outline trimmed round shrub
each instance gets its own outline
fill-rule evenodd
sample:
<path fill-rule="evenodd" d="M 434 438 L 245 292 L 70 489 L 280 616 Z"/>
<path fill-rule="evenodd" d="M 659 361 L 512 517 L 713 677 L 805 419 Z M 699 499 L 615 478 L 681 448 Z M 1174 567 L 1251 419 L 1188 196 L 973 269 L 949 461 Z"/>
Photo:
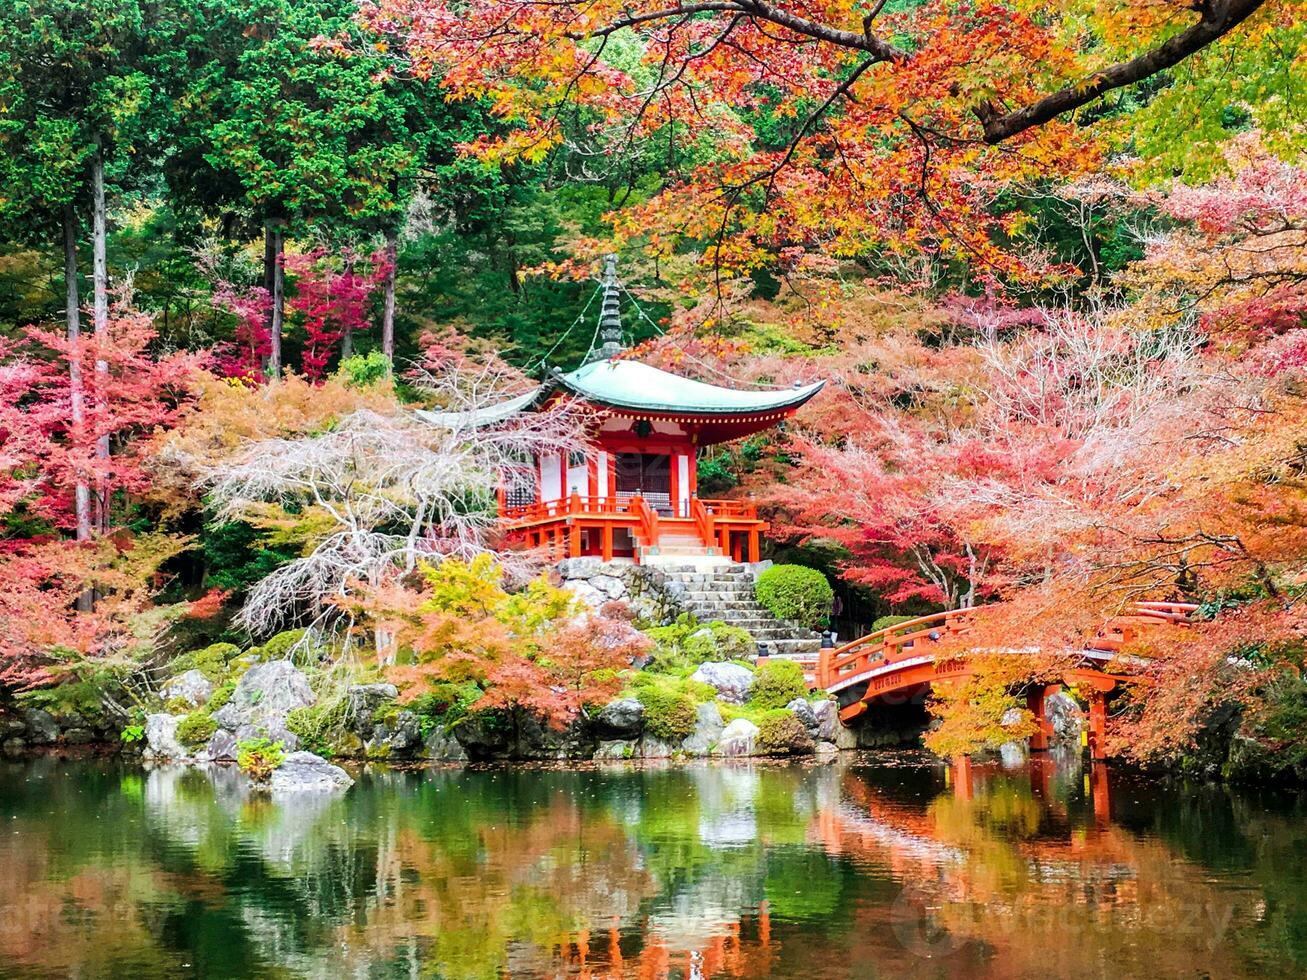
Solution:
<path fill-rule="evenodd" d="M 190 713 L 178 722 L 176 730 L 176 738 L 182 744 L 190 748 L 196 748 L 207 743 L 217 730 L 217 724 L 206 710 L 198 710 Z"/>
<path fill-rule="evenodd" d="M 696 703 L 690 695 L 681 691 L 660 686 L 643 686 L 637 692 L 636 697 L 645 708 L 644 727 L 647 733 L 663 740 L 675 742 L 684 739 L 694 731 L 697 721 Z"/>
<path fill-rule="evenodd" d="M 791 660 L 772 659 L 765 662 L 759 666 L 755 674 L 753 686 L 750 690 L 749 701 L 752 705 L 762 708 L 784 708 L 791 700 L 808 696 L 808 689 L 801 665 Z"/>
<path fill-rule="evenodd" d="M 814 750 L 814 742 L 806 727 L 794 714 L 788 711 L 769 712 L 759 723 L 759 732 L 756 738 L 756 746 L 762 753 L 774 755 L 793 754 L 808 754 Z"/>
<path fill-rule="evenodd" d="M 755 595 L 759 602 L 778 618 L 796 622 L 805 627 L 816 629 L 828 618 L 834 598 L 834 592 L 825 575 L 819 571 L 805 566 L 781 564 L 770 567 L 759 576 L 755 588 Z"/>
<path fill-rule="evenodd" d="M 918 617 L 906 615 L 888 615 L 877 618 L 871 625 L 870 632 L 874 633 L 887 628 L 909 621 Z"/>

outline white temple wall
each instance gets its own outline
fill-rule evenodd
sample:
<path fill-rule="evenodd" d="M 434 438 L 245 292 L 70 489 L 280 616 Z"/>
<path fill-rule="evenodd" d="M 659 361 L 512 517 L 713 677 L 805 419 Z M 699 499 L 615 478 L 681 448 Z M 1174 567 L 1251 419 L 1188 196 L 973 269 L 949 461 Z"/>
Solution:
<path fill-rule="evenodd" d="M 674 464 L 677 468 L 677 476 L 676 485 L 678 489 L 678 513 L 684 515 L 689 514 L 690 486 L 690 457 L 685 454 L 676 454 L 674 458 Z"/>
<path fill-rule="evenodd" d="M 579 456 L 580 462 L 570 464 L 567 469 L 564 490 L 569 497 L 574 491 L 583 496 L 588 495 L 588 467 L 584 456 Z"/>
<path fill-rule="evenodd" d="M 541 475 L 540 480 L 540 493 L 542 501 L 559 500 L 563 495 L 563 484 L 562 461 L 559 455 L 551 454 L 540 458 Z"/>
<path fill-rule="evenodd" d="M 597 453 L 597 488 L 596 493 L 602 498 L 607 498 L 613 496 L 613 489 L 610 484 L 609 475 L 609 455 L 605 450 Z"/>

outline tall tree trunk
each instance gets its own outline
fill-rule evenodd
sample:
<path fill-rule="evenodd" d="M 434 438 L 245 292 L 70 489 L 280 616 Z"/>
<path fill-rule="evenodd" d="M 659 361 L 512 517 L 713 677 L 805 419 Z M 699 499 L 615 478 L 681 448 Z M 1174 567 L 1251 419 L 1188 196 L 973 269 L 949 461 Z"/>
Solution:
<path fill-rule="evenodd" d="M 76 221 L 71 204 L 65 204 L 63 214 L 63 242 L 65 263 L 67 336 L 70 343 L 69 366 L 71 424 L 75 443 L 79 442 L 85 422 L 85 396 L 80 357 L 80 300 L 77 277 L 77 230 Z M 78 473 L 74 489 L 76 536 L 78 541 L 89 541 L 91 537 L 91 512 L 89 487 L 83 475 Z M 89 590 L 78 597 L 77 608 L 81 611 L 91 611 L 94 603 L 94 594 Z"/>
<path fill-rule="evenodd" d="M 342 362 L 353 355 L 352 324 L 346 321 L 343 328 L 339 357 Z M 352 289 L 354 272 L 354 259 L 350 256 L 345 262 L 344 274 L 346 281 L 346 288 Z"/>
<path fill-rule="evenodd" d="M 383 296 L 383 313 L 381 339 L 382 353 L 393 362 L 394 352 L 394 324 L 396 292 L 397 262 L 397 230 L 387 230 L 385 252 L 388 267 Z"/>
<path fill-rule="evenodd" d="M 93 209 L 93 323 L 97 346 L 108 342 L 108 285 L 106 251 L 106 208 L 103 151 L 98 139 L 92 163 Z M 107 532 L 110 524 L 109 492 L 106 477 L 101 473 L 96 477 L 95 508 L 95 523 L 100 532 Z M 97 356 L 95 367 L 96 408 L 102 416 L 105 411 L 108 391 L 108 364 L 102 356 Z M 97 439 L 96 457 L 105 468 L 110 455 L 110 439 L 107 432 Z"/>
<path fill-rule="evenodd" d="M 265 226 L 265 278 L 272 300 L 269 323 L 270 339 L 270 348 L 266 373 L 270 382 L 275 383 L 280 380 L 282 372 L 282 341 L 284 306 L 284 277 L 283 262 L 285 225 L 282 218 L 270 218 Z"/>

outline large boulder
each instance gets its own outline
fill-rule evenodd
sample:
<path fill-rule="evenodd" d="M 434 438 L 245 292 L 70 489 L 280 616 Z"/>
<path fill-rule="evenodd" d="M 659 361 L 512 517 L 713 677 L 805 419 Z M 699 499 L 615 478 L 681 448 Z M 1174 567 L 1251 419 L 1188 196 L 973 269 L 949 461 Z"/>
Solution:
<path fill-rule="evenodd" d="M 636 741 L 627 739 L 617 739 L 613 740 L 601 741 L 594 755 L 594 760 L 628 760 L 634 757 L 639 749 Z"/>
<path fill-rule="evenodd" d="M 696 723 L 694 731 L 682 741 L 682 750 L 692 756 L 707 756 L 722 735 L 725 726 L 720 710 L 715 702 L 706 702 L 698 705 L 696 709 Z"/>
<path fill-rule="evenodd" d="M 233 762 L 237 760 L 239 752 L 238 743 L 235 735 L 231 732 L 220 728 L 213 735 L 200 755 L 207 760 L 215 762 Z"/>
<path fill-rule="evenodd" d="M 727 757 L 739 757 L 755 755 L 756 741 L 760 729 L 747 719 L 737 718 L 724 728 L 714 751 L 715 755 Z"/>
<path fill-rule="evenodd" d="M 343 769 L 312 753 L 298 750 L 287 755 L 281 766 L 274 770 L 270 779 L 270 788 L 274 794 L 285 794 L 305 792 L 332 792 L 346 789 L 353 784 L 353 780 Z"/>
<path fill-rule="evenodd" d="M 347 714 L 350 729 L 366 740 L 372 738 L 375 712 L 380 708 L 394 701 L 399 694 L 396 685 L 385 683 L 375 683 L 351 686 L 347 692 L 348 710 Z"/>
<path fill-rule="evenodd" d="M 373 724 L 370 740 L 367 743 L 367 754 L 375 758 L 397 757 L 415 754 L 422 746 L 420 718 L 412 711 L 405 710 L 399 712 L 391 719 Z"/>
<path fill-rule="evenodd" d="M 839 731 L 842 727 L 839 722 L 838 706 L 836 702 L 831 700 L 822 700 L 809 703 L 813 714 L 813 723 L 810 730 L 814 738 L 820 741 L 835 742 Z"/>
<path fill-rule="evenodd" d="M 813 704 L 805 698 L 795 698 L 785 705 L 786 710 L 790 711 L 805 728 L 811 732 L 816 728 L 816 717 Z"/>
<path fill-rule="evenodd" d="M 24 719 L 26 727 L 25 739 L 28 743 L 34 745 L 52 745 L 57 741 L 60 733 L 59 725 L 51 714 L 43 709 L 31 708 L 24 712 Z"/>
<path fill-rule="evenodd" d="M 315 699 L 306 677 L 290 661 L 278 660 L 253 665 L 243 674 L 228 704 L 212 714 L 219 727 L 233 733 L 239 742 L 260 737 L 279 742 L 287 749 L 297 749 L 300 740 L 286 728 L 286 716 L 295 709 L 312 705 Z"/>
<path fill-rule="evenodd" d="M 180 743 L 176 734 L 178 723 L 186 716 L 161 713 L 147 715 L 145 727 L 146 757 L 157 760 L 185 761 L 191 758 L 191 751 Z"/>
<path fill-rule="evenodd" d="M 595 731 L 602 740 L 632 739 L 638 737 L 642 729 L 645 709 L 641 702 L 633 698 L 622 698 L 609 703 L 596 715 L 593 724 Z"/>
<path fill-rule="evenodd" d="M 162 687 L 160 693 L 165 701 L 180 699 L 193 707 L 197 707 L 207 702 L 214 692 L 214 683 L 198 669 L 191 669 L 168 680 Z"/>
<path fill-rule="evenodd" d="M 753 673 L 747 668 L 741 665 L 728 662 L 705 662 L 698 667 L 690 680 L 707 684 L 716 690 L 718 699 L 735 704 L 742 704 L 746 699 L 753 682 Z"/>
<path fill-rule="evenodd" d="M 434 761 L 453 762 L 467 761 L 467 754 L 462 745 L 447 731 L 442 728 L 438 727 L 426 739 L 424 750 L 426 757 Z"/>
<path fill-rule="evenodd" d="M 1045 714 L 1052 727 L 1054 740 L 1079 744 L 1081 733 L 1086 727 L 1086 716 L 1073 698 L 1064 692 L 1058 691 L 1045 697 Z"/>

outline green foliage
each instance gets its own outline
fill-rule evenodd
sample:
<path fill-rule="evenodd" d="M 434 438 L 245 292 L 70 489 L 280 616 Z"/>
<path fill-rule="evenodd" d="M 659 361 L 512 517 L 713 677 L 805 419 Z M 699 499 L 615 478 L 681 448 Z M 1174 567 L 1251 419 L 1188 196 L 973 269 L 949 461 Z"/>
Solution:
<path fill-rule="evenodd" d="M 433 683 L 429 692 L 420 696 L 408 705 L 409 709 L 419 716 L 421 730 L 424 738 L 439 728 L 450 728 L 468 714 L 470 708 L 484 693 L 480 686 L 474 682 L 452 683 L 454 682 Z"/>
<path fill-rule="evenodd" d="M 747 631 L 718 620 L 703 624 L 688 614 L 683 614 L 674 622 L 668 625 L 650 628 L 644 631 L 656 645 L 648 670 L 658 673 L 686 673 L 706 661 L 743 659 L 755 653 L 756 643 Z"/>
<path fill-rule="evenodd" d="M 679 742 L 693 732 L 697 722 L 696 699 L 685 689 L 687 685 L 646 673 L 637 675 L 635 696 L 645 708 L 644 723 L 645 731 L 658 738 L 673 742 Z"/>
<path fill-rule="evenodd" d="M 173 659 L 169 664 L 169 671 L 175 675 L 194 669 L 199 669 L 209 680 L 220 681 L 227 671 L 228 663 L 241 653 L 239 646 L 229 643 L 215 643 L 201 649 L 184 654 Z"/>
<path fill-rule="evenodd" d="M 216 687 L 205 706 L 205 710 L 211 713 L 218 711 L 229 703 L 236 688 L 236 681 L 226 681 Z"/>
<path fill-rule="evenodd" d="M 122 729 L 120 733 L 120 739 L 123 743 L 130 744 L 136 743 L 142 741 L 145 736 L 145 730 L 143 724 L 129 724 Z"/>
<path fill-rule="evenodd" d="M 213 587 L 240 593 L 298 556 L 295 548 L 289 545 L 274 546 L 268 543 L 268 534 L 244 522 L 207 523 L 200 536 L 201 547 L 207 571 L 206 583 Z"/>
<path fill-rule="evenodd" d="M 238 744 L 237 763 L 240 769 L 246 773 L 253 782 L 260 783 L 267 782 L 271 775 L 285 760 L 285 749 L 279 741 L 271 741 L 265 738 L 241 740 Z"/>
<path fill-rule="evenodd" d="M 774 565 L 762 573 L 756 582 L 755 593 L 758 601 L 779 618 L 796 622 L 804 626 L 815 629 L 825 621 L 829 614 L 834 597 L 833 590 L 824 574 L 818 570 L 798 565 Z"/>
<path fill-rule="evenodd" d="M 391 371 L 391 362 L 380 350 L 373 350 L 364 355 L 354 355 L 341 361 L 336 373 L 343 378 L 348 386 L 359 388 L 369 387 L 389 379 Z"/>
<path fill-rule="evenodd" d="M 699 458 L 697 465 L 697 479 L 698 491 L 701 495 L 710 496 L 727 492 L 738 484 L 738 479 L 728 466 L 728 458 L 724 454 L 715 456 Z"/>
<path fill-rule="evenodd" d="M 289 658 L 293 649 L 304 640 L 308 630 L 302 629 L 294 629 L 277 633 L 258 648 L 258 652 L 266 661 L 280 660 Z"/>
<path fill-rule="evenodd" d="M 81 679 L 33 691 L 21 696 L 26 705 L 46 711 L 56 719 L 79 718 L 94 726 L 105 719 L 103 696 L 116 688 L 118 683 L 112 671 L 98 670 Z"/>
<path fill-rule="evenodd" d="M 871 624 L 870 632 L 876 632 L 911 620 L 918 617 L 906 615 L 886 615 L 878 618 Z"/>
<path fill-rule="evenodd" d="M 217 724 L 206 709 L 198 709 L 191 712 L 178 722 L 176 736 L 180 743 L 192 749 L 197 748 L 207 743 L 217 730 Z"/>
<path fill-rule="evenodd" d="M 318 700 L 315 704 L 294 709 L 286 716 L 286 729 L 297 736 L 308 750 L 322 754 L 328 749 L 333 738 L 343 732 L 348 712 L 349 702 L 346 696 Z"/>
<path fill-rule="evenodd" d="M 749 702 L 753 707 L 768 708 L 782 708 L 792 700 L 807 697 L 808 690 L 801 665 L 789 660 L 772 659 L 765 662 L 758 667 L 749 696 Z"/>
<path fill-rule="evenodd" d="M 783 710 L 769 712 L 760 720 L 756 744 L 759 751 L 764 754 L 776 755 L 812 753 L 814 747 L 813 739 L 801 721 L 791 712 Z"/>

